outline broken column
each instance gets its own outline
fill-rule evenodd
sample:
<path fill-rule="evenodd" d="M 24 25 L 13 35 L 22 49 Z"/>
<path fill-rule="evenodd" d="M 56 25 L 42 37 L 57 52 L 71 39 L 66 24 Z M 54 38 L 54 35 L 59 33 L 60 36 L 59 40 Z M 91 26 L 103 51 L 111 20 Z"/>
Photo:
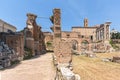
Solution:
<path fill-rule="evenodd" d="M 62 41 L 61 38 L 61 16 L 60 9 L 54 9 L 53 12 L 53 17 L 52 15 L 50 19 L 53 24 L 53 28 L 52 26 L 51 28 L 54 34 L 53 37 L 54 49 L 54 53 L 55 57 L 54 57 L 56 61 L 57 65 L 56 79 L 54 80 L 64 80 L 62 79 L 67 80 L 76 80 L 75 77 L 76 77 L 74 73 L 71 71 L 69 67 L 71 66 L 72 58 L 72 43 L 68 41 Z M 78 80 L 80 80 L 79 78 Z"/>

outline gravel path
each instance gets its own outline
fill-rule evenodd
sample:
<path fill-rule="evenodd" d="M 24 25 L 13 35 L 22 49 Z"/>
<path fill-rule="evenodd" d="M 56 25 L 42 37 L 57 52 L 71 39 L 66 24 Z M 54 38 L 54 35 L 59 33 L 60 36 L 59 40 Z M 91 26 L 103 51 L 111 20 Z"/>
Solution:
<path fill-rule="evenodd" d="M 31 59 L 29 60 L 22 61 L 20 64 L 12 68 L 1 71 L 0 70 L 0 75 L 1 79 L 0 80 L 54 80 L 55 72 L 54 67 L 52 61 L 52 54 L 50 53 L 46 53 L 48 54 L 41 55 L 40 57 Z"/>

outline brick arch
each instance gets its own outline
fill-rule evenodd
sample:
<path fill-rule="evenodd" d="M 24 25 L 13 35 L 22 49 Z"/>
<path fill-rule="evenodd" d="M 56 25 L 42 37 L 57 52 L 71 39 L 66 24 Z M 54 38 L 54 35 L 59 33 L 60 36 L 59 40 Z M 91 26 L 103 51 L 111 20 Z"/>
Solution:
<path fill-rule="evenodd" d="M 84 43 L 89 44 L 89 41 L 87 40 L 82 40 L 81 43 Z"/>
<path fill-rule="evenodd" d="M 85 39 L 81 41 L 81 50 L 89 50 L 89 49 L 90 45 L 89 47 L 90 41 Z"/>
<path fill-rule="evenodd" d="M 78 50 L 78 46 L 79 42 L 77 40 L 73 39 L 72 41 L 71 39 L 72 45 L 72 49 L 74 50 Z"/>

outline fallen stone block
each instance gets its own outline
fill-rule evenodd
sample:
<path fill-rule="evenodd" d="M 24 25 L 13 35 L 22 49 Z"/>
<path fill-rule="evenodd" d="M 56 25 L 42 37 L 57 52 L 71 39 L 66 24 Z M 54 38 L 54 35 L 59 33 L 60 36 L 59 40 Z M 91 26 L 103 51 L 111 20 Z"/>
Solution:
<path fill-rule="evenodd" d="M 84 53 L 86 54 L 86 56 L 91 58 L 95 58 L 96 56 L 96 54 L 92 53 L 94 52 L 88 51 Z"/>
<path fill-rule="evenodd" d="M 63 79 L 68 80 L 75 80 L 75 76 L 73 72 L 69 69 L 64 67 L 61 67 L 60 70 L 63 77 Z"/>
<path fill-rule="evenodd" d="M 81 53 L 76 50 L 72 50 L 72 53 L 76 55 L 80 55 Z"/>
<path fill-rule="evenodd" d="M 80 76 L 78 74 L 74 74 L 70 69 L 65 67 L 61 67 L 60 69 L 61 75 L 64 77 L 61 79 L 66 80 L 80 80 Z"/>
<path fill-rule="evenodd" d="M 105 62 L 109 62 L 111 60 L 107 58 L 103 58 L 102 61 Z"/>
<path fill-rule="evenodd" d="M 79 75 L 77 74 L 75 74 L 75 80 L 80 80 L 81 79 Z"/>
<path fill-rule="evenodd" d="M 113 62 L 115 62 L 120 63 L 120 56 L 114 56 L 113 58 Z"/>

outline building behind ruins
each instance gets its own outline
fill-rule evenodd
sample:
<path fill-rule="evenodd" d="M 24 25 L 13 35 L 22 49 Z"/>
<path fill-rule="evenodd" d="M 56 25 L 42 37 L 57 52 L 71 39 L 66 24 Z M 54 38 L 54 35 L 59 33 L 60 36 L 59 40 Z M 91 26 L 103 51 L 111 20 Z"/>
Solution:
<path fill-rule="evenodd" d="M 79 51 L 86 50 L 90 50 L 90 51 L 94 49 L 99 49 L 99 45 L 98 47 L 99 44 L 102 48 L 103 46 L 105 51 L 106 49 L 104 48 L 110 47 L 109 43 L 110 37 L 110 26 L 111 22 L 106 22 L 106 23 L 94 26 L 88 26 L 88 19 L 84 19 L 84 25 L 83 27 L 79 26 L 74 26 L 72 27 L 72 31 L 68 32 L 66 32 L 62 31 L 62 39 L 72 41 L 73 43 L 73 45 L 74 49 Z"/>
<path fill-rule="evenodd" d="M 8 32 L 9 31 L 16 32 L 16 27 L 0 19 L 0 32 Z"/>

